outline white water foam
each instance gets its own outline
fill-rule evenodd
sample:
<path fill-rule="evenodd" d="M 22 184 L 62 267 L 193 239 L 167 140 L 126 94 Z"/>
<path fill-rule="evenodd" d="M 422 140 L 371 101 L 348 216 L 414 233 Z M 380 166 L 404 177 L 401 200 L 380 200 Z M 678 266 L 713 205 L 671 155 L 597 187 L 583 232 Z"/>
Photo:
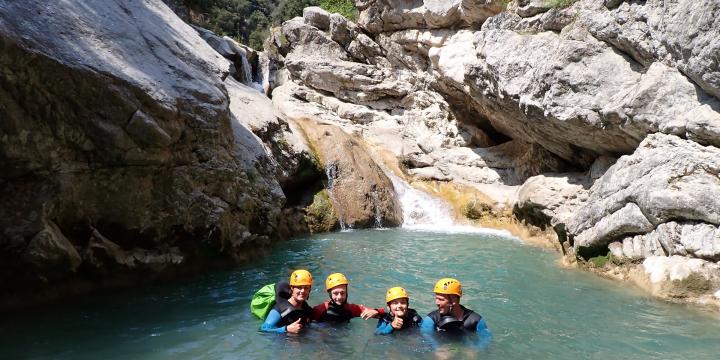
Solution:
<path fill-rule="evenodd" d="M 501 230 L 484 228 L 467 225 L 461 225 L 457 224 L 451 215 L 451 209 L 449 205 L 425 192 L 415 189 L 403 180 L 391 173 L 386 171 L 386 173 L 392 182 L 401 205 L 403 213 L 403 223 L 402 228 L 415 231 L 422 231 L 444 233 L 480 233 L 512 238 L 519 241 L 519 239 L 506 230 Z"/>
<path fill-rule="evenodd" d="M 245 85 L 249 86 L 260 92 L 264 92 L 262 81 L 258 82 L 253 82 L 252 67 L 249 62 L 246 56 L 241 53 L 242 63 L 242 70 L 245 81 Z"/>

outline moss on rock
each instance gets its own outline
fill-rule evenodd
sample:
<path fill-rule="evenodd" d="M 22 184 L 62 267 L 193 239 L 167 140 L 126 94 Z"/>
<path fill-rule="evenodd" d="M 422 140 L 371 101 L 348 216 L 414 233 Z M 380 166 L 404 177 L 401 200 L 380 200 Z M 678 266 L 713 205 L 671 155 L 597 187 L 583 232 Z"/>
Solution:
<path fill-rule="evenodd" d="M 315 194 L 313 201 L 306 209 L 305 221 L 307 222 L 308 227 L 312 233 L 317 233 L 330 231 L 337 227 L 338 218 L 331 201 L 327 190 L 324 189 Z"/>
<path fill-rule="evenodd" d="M 461 212 L 463 215 L 465 217 L 472 220 L 477 220 L 482 218 L 491 214 L 492 210 L 492 206 L 486 202 L 481 201 L 476 198 L 472 198 L 461 206 Z"/>

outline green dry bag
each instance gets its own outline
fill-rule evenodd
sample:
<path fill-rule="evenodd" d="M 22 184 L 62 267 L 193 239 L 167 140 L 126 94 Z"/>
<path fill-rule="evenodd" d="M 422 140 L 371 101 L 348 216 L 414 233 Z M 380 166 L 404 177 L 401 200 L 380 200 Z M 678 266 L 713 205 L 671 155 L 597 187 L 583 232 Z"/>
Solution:
<path fill-rule="evenodd" d="M 275 303 L 275 298 L 276 294 L 275 289 L 275 283 L 264 286 L 255 293 L 251 301 L 250 307 L 251 313 L 259 318 L 264 320 L 267 316 L 270 311 L 273 307 Z"/>

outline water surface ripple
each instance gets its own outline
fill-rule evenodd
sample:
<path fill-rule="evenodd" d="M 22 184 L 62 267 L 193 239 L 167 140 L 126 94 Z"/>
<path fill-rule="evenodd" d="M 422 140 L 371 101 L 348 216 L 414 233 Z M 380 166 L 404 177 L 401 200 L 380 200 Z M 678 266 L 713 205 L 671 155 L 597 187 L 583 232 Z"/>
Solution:
<path fill-rule="evenodd" d="M 318 285 L 312 291 L 310 303 L 315 304 L 326 299 L 322 284 L 329 273 L 341 271 L 351 280 L 350 301 L 371 306 L 382 306 L 385 289 L 400 284 L 409 290 L 412 307 L 424 314 L 433 309 L 432 286 L 439 277 L 458 277 L 464 284 L 463 303 L 484 315 L 494 335 L 493 343 L 484 352 L 474 353 L 462 344 L 448 344 L 445 355 L 455 358 L 514 359 L 716 359 L 720 351 L 720 324 L 716 315 L 678 305 L 656 301 L 623 286 L 580 271 L 564 270 L 555 265 L 557 255 L 523 245 L 512 239 L 492 234 L 459 234 L 397 230 L 342 232 L 289 241 L 266 257 L 234 271 L 213 274 L 189 281 L 77 299 L 73 302 L 6 318 L 0 321 L 0 348 L 4 359 L 293 359 L 381 358 L 398 359 L 435 358 L 436 353 L 418 334 L 409 332 L 388 336 L 372 336 L 376 322 L 357 319 L 340 327 L 316 326 L 300 337 L 258 333 L 260 321 L 249 314 L 248 305 L 254 291 L 262 285 L 287 277 L 291 269 L 306 268 L 312 272 Z"/>

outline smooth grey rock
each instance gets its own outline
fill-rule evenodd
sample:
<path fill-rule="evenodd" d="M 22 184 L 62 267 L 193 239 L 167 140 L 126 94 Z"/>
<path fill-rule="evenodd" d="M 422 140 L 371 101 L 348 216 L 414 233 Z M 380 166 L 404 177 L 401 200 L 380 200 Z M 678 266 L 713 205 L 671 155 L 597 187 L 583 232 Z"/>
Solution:
<path fill-rule="evenodd" d="M 282 33 L 286 38 L 294 53 L 299 54 L 304 54 L 304 56 L 323 58 L 327 60 L 348 60 L 348 54 L 343 47 L 322 31 L 315 27 L 305 23 L 302 18 L 295 18 L 282 23 Z"/>
<path fill-rule="evenodd" d="M 48 279 L 50 287 L 66 281 L 88 280 L 85 266 L 76 267 L 78 255 L 86 256 L 93 228 L 124 250 L 141 243 L 146 253 L 138 255 L 149 264 L 147 271 L 161 270 L 181 257 L 191 259 L 198 266 L 243 255 L 248 249 L 224 246 L 247 230 L 259 238 L 279 235 L 276 226 L 285 197 L 278 190 L 274 173 L 255 161 L 249 152 L 237 151 L 225 82 L 231 65 L 160 0 L 58 1 L 27 1 L 0 2 L 0 117 L 3 123 L 0 138 L 0 262 L 0 285 L 10 292 L 33 291 L 20 275 L 35 267 L 33 277 Z M 240 141 L 249 148 L 261 145 L 256 138 L 248 137 Z M 243 117 L 254 110 L 241 104 L 236 113 Z M 39 262 L 54 263 L 63 267 L 31 265 Z"/>
<path fill-rule="evenodd" d="M 171 144 L 173 140 L 169 134 L 153 119 L 140 110 L 138 110 L 132 116 L 126 128 L 127 132 L 139 143 L 149 146 L 165 147 Z"/>
<path fill-rule="evenodd" d="M 710 130 L 694 137 L 714 140 L 712 129 L 720 122 L 720 113 L 711 109 L 717 105 L 700 100 L 702 93 L 676 69 L 655 62 L 647 71 L 639 68 L 608 46 L 593 39 L 581 29 L 559 35 L 546 32 L 528 36 L 505 30 L 490 30 L 476 33 L 478 54 L 477 60 L 466 56 L 454 65 L 450 57 L 444 66 L 438 66 L 439 72 L 460 86 L 470 83 L 470 92 L 476 110 L 489 120 L 493 127 L 514 138 L 538 144 L 572 163 L 587 167 L 596 154 L 627 153 L 633 150 L 646 135 L 657 131 L 691 137 L 686 125 L 694 123 L 713 124 L 709 126 L 693 126 L 693 131 Z M 443 63 L 443 51 L 439 50 L 438 65 Z"/>
<path fill-rule="evenodd" d="M 330 25 L 330 13 L 320 7 L 314 6 L 303 8 L 303 18 L 306 24 L 316 27 L 321 30 L 328 30 Z"/>
<path fill-rule="evenodd" d="M 353 39 L 357 36 L 357 27 L 353 22 L 349 21 L 343 16 L 336 13 L 332 13 L 329 18 L 329 29 L 332 40 L 343 46 L 348 46 Z"/>
<path fill-rule="evenodd" d="M 43 230 L 37 233 L 29 242 L 25 250 L 24 257 L 32 269 L 32 276 L 43 282 L 47 282 L 61 278 L 76 271 L 82 261 L 81 257 L 70 241 L 64 235 L 57 225 L 53 222 L 48 222 Z M 26 272 L 31 269 L 25 269 Z"/>
<path fill-rule="evenodd" d="M 611 241 L 625 234 L 632 233 L 644 233 L 653 229 L 653 226 L 643 214 L 638 206 L 633 203 L 627 203 L 624 207 L 617 211 L 610 214 L 602 219 L 592 227 L 580 233 L 575 236 L 575 247 L 601 246 L 607 244 Z"/>
<path fill-rule="evenodd" d="M 478 25 L 490 17 L 501 12 L 505 9 L 506 3 L 501 0 L 435 0 L 413 1 L 378 0 L 376 1 L 356 1 L 356 5 L 360 11 L 358 23 L 362 27 L 375 34 L 406 29 L 422 29 L 443 28 L 460 25 Z"/>
<path fill-rule="evenodd" d="M 633 59 L 646 66 L 658 61 L 667 63 L 677 68 L 715 98 L 720 100 L 720 60 L 717 56 L 720 52 L 720 19 L 717 15 L 720 11 L 720 3 L 714 0 L 664 2 L 666 1 L 626 2 L 617 6 L 616 1 L 606 5 L 610 10 L 600 6 L 596 6 L 589 0 L 585 0 L 588 9 L 583 11 L 578 18 L 579 23 L 586 27 L 595 37 L 611 44 L 620 51 L 630 55 Z"/>
<path fill-rule="evenodd" d="M 589 181 L 586 177 L 580 174 L 547 174 L 529 177 L 518 190 L 517 200 L 513 208 L 513 212 L 517 217 L 536 225 L 543 227 L 557 223 L 562 219 L 570 218 L 577 207 L 583 204 L 589 196 L 587 189 Z"/>
<path fill-rule="evenodd" d="M 578 210 L 576 216 L 568 222 L 569 232 L 578 236 L 577 241 L 580 246 L 601 245 L 624 233 L 646 233 L 663 223 L 678 220 L 702 222 L 715 225 L 720 224 L 720 179 L 717 174 L 720 173 L 720 149 L 710 146 L 705 146 L 670 135 L 652 134 L 643 141 L 634 154 L 622 157 L 591 187 L 592 195 L 587 204 Z M 628 220 L 624 222 L 618 214 L 622 214 Z M 654 225 L 648 228 L 648 223 Z"/>

